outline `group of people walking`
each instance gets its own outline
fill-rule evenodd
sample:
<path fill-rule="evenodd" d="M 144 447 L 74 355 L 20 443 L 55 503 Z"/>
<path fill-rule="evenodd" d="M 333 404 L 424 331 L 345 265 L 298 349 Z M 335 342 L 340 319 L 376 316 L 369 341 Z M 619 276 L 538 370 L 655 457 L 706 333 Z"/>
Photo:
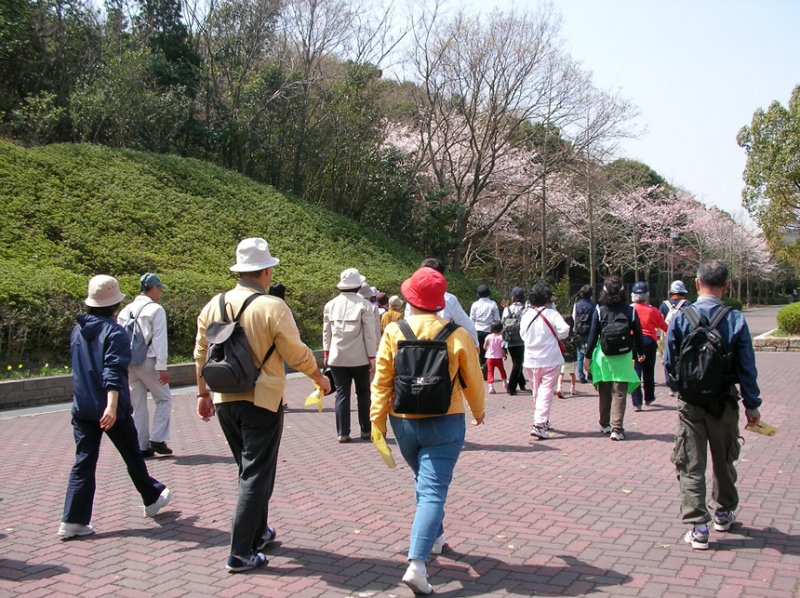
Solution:
<path fill-rule="evenodd" d="M 742 315 L 720 307 L 728 282 L 727 268 L 718 261 L 703 262 L 697 272 L 698 302 L 690 308 L 685 301 L 686 287 L 675 282 L 665 317 L 649 309 L 646 285 L 635 285 L 631 306 L 619 277 L 606 278 L 597 306 L 591 302 L 591 288 L 583 288 L 571 316 L 563 317 L 554 306 L 551 286 L 537 282 L 528 294 L 516 287 L 501 314 L 485 286 L 468 316 L 448 289 L 442 261 L 431 257 L 401 285 L 402 299 L 379 294 L 354 267 L 344 270 L 337 285 L 339 295 L 326 304 L 323 313 L 324 362 L 331 372 L 336 392 L 336 424 L 339 443 L 350 441 L 350 386 L 355 385 L 360 436 L 364 439 L 386 436 L 390 425 L 400 453 L 413 472 L 416 506 L 403 582 L 417 594 L 431 594 L 426 563 L 445 546 L 444 512 L 447 495 L 464 441 L 468 418 L 474 427 L 484 423 L 486 395 L 494 388 L 494 372 L 498 369 L 509 395 L 530 389 L 534 399 L 532 436 L 547 439 L 552 401 L 561 391 L 566 340 L 575 339 L 582 349 L 574 356 L 580 380 L 590 376 L 599 393 L 600 427 L 615 440 L 624 440 L 623 420 L 628 391 L 644 385 L 640 400 L 647 404 L 654 400 L 649 367 L 655 367 L 656 330 L 666 331 L 664 361 L 671 390 L 679 392 L 679 426 L 672 458 L 680 478 L 682 520 L 692 526 L 685 538 L 696 550 L 708 547 L 708 523 L 725 532 L 734 522 L 738 505 L 733 447 L 738 436 L 738 398 L 744 401 L 748 423 L 758 423 L 760 402 L 751 339 Z M 231 528 L 230 553 L 224 567 L 234 573 L 266 565 L 265 550 L 278 534 L 269 523 L 269 502 L 273 491 L 284 418 L 285 362 L 314 381 L 327 394 L 332 385 L 299 335 L 291 310 L 283 299 L 268 292 L 277 260 L 263 238 L 249 238 L 238 244 L 235 265 L 236 287 L 211 299 L 200 312 L 194 353 L 197 375 L 197 413 L 205 422 L 216 416 L 238 467 L 238 497 Z M 124 297 L 114 277 L 100 275 L 90 280 L 86 315 L 80 315 L 71 340 L 75 391 L 72 414 L 77 458 L 70 477 L 60 533 L 65 538 L 90 534 L 95 470 L 101 435 L 105 432 L 120 452 L 143 502 L 145 515 L 153 517 L 170 502 L 170 490 L 149 476 L 144 457 L 167 449 L 168 430 L 159 418 L 144 442 L 130 397 L 137 380 L 156 380 L 165 387 L 169 379 L 131 372 L 131 336 L 114 318 Z M 681 372 L 687 358 L 686 339 L 697 332 L 696 318 L 686 311 L 694 308 L 706 327 L 712 319 L 730 365 L 707 406 L 691 404 Z M 226 365 L 234 339 L 250 353 L 255 374 L 245 386 L 220 391 L 208 365 Z M 154 274 L 141 277 L 143 298 L 126 307 L 121 322 L 140 317 L 165 287 Z M 714 488 L 711 501 L 706 503 L 705 474 L 707 443 L 713 456 Z M 153 348 L 152 365 L 157 373 L 166 357 Z M 501 362 L 507 354 L 513 366 L 507 378 Z M 151 324 L 161 318 L 152 306 Z"/>

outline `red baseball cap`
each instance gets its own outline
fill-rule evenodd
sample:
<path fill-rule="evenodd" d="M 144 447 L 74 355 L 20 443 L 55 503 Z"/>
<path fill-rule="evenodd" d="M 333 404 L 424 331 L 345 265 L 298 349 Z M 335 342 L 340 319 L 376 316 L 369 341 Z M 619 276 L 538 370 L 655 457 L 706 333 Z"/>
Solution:
<path fill-rule="evenodd" d="M 432 268 L 424 267 L 419 269 L 408 279 L 401 284 L 401 292 L 408 302 L 415 307 L 422 310 L 434 312 L 443 310 L 445 306 L 445 293 L 447 286 L 446 280 L 442 274 Z"/>

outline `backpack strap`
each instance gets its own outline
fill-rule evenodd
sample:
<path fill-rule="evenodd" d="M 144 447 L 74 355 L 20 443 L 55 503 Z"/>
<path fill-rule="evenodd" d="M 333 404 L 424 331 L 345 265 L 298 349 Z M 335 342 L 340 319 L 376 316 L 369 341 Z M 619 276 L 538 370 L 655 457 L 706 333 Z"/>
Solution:
<path fill-rule="evenodd" d="M 445 340 L 460 326 L 452 321 L 451 321 L 446 324 L 436 336 L 431 340 L 436 340 L 438 341 Z"/>
<path fill-rule="evenodd" d="M 731 310 L 731 307 L 723 304 L 723 305 L 719 307 L 709 324 L 709 327 L 716 330 L 718 326 Z"/>
<path fill-rule="evenodd" d="M 531 321 L 526 328 L 526 333 L 530 328 L 531 326 L 534 322 L 541 314 L 538 310 L 534 310 L 536 311 L 536 315 Z"/>
<path fill-rule="evenodd" d="M 244 302 L 236 316 L 232 320 L 238 322 L 244 311 L 252 302 L 260 296 L 265 295 L 262 293 L 252 293 Z M 220 307 L 222 319 L 223 322 L 227 323 L 227 313 L 225 307 L 225 293 L 220 294 Z M 258 369 L 259 371 L 261 369 L 276 349 L 276 344 L 274 341 L 267 352 Z"/>
<path fill-rule="evenodd" d="M 406 340 L 411 341 L 417 340 L 417 338 L 410 327 L 408 323 L 405 319 L 400 319 L 396 323 L 402 332 Z"/>
<path fill-rule="evenodd" d="M 700 326 L 700 321 L 698 316 L 696 312 L 690 306 L 685 307 L 680 310 L 686 318 L 691 328 L 694 329 Z"/>
<path fill-rule="evenodd" d="M 155 301 L 151 300 L 142 305 L 135 314 L 129 309 L 129 314 L 131 318 L 134 322 L 134 326 L 139 326 L 138 318 L 145 307 L 151 303 Z M 150 347 L 152 343 L 152 336 L 150 340 L 144 344 L 148 347 Z M 140 328 L 140 333 L 141 331 L 144 337 L 144 333 Z"/>

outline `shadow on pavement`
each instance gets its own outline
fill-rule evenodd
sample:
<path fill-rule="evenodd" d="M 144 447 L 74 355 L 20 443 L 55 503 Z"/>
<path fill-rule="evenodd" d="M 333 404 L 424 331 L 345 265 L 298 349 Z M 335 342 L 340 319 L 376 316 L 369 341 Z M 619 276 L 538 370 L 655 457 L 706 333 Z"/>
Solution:
<path fill-rule="evenodd" d="M 118 537 L 139 537 L 157 540 L 164 539 L 181 542 L 193 543 L 193 545 L 179 548 L 175 552 L 186 552 L 202 548 L 227 546 L 231 540 L 228 528 L 229 522 L 221 522 L 225 529 L 221 529 L 195 526 L 198 516 L 180 518 L 181 512 L 172 510 L 159 514 L 155 520 L 161 527 L 160 529 L 147 528 L 141 529 L 125 529 L 96 533 L 81 540 L 89 542 L 100 539 Z"/>
<path fill-rule="evenodd" d="M 69 573 L 70 569 L 60 565 L 50 564 L 28 564 L 24 561 L 20 561 L 13 559 L 0 558 L 0 579 L 4 579 L 12 581 L 31 581 L 51 578 L 65 573 Z"/>
<path fill-rule="evenodd" d="M 462 451 L 473 451 L 477 452 L 484 451 L 511 452 L 521 452 L 528 453 L 540 451 L 557 450 L 557 447 L 551 446 L 547 446 L 547 441 L 536 441 L 532 439 L 528 445 L 485 444 L 465 442 Z"/>
<path fill-rule="evenodd" d="M 216 455 L 196 454 L 194 455 L 181 455 L 171 458 L 171 461 L 177 465 L 186 466 L 216 464 L 235 464 L 235 461 L 232 455 L 223 456 L 221 455 Z"/>
<path fill-rule="evenodd" d="M 773 528 L 762 529 L 741 527 L 736 524 L 726 533 L 713 535 L 710 546 L 719 550 L 727 550 L 750 549 L 760 550 L 764 548 L 770 548 L 784 554 L 800 556 L 800 535 L 790 535 Z"/>
<path fill-rule="evenodd" d="M 629 576 L 610 570 L 599 569 L 570 556 L 560 556 L 565 566 L 515 565 L 487 556 L 468 555 L 448 551 L 429 563 L 430 581 L 436 591 L 436 596 L 481 596 L 494 592 L 502 591 L 510 595 L 541 596 L 585 595 L 595 592 L 609 592 L 605 588 L 622 585 L 632 580 Z M 406 563 L 393 560 L 351 557 L 313 549 L 292 549 L 278 555 L 298 563 L 299 567 L 282 567 L 278 569 L 281 575 L 304 577 L 315 576 L 334 587 L 341 588 L 350 593 L 391 590 L 399 585 Z M 384 580 L 373 579 L 376 577 L 395 576 L 396 584 L 387 586 Z M 441 586 L 455 582 L 461 585 L 449 591 Z M 275 574 L 276 569 L 266 568 L 262 574 Z M 576 582 L 580 582 L 576 588 L 568 588 Z"/>

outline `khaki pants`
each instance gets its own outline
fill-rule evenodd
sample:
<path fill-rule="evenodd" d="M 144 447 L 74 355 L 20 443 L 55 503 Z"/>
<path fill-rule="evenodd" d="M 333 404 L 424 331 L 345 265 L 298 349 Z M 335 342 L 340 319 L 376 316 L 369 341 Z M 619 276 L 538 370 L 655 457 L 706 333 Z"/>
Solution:
<path fill-rule="evenodd" d="M 599 396 L 599 400 L 600 426 L 604 428 L 610 425 L 613 432 L 624 432 L 623 421 L 626 407 L 627 389 L 628 385 L 627 382 L 599 382 L 597 385 Z"/>
<path fill-rule="evenodd" d="M 672 457 L 672 461 L 676 467 L 681 493 L 681 511 L 682 521 L 687 524 L 707 524 L 712 518 L 706 503 L 706 484 L 705 475 L 709 448 L 711 453 L 713 474 L 712 495 L 709 504 L 715 510 L 726 512 L 737 509 L 739 500 L 736 487 L 737 475 L 734 463 L 739 457 L 740 452 L 738 420 L 739 416 L 738 404 L 731 401 L 726 406 L 719 420 L 702 408 L 679 401 L 679 420 Z"/>

